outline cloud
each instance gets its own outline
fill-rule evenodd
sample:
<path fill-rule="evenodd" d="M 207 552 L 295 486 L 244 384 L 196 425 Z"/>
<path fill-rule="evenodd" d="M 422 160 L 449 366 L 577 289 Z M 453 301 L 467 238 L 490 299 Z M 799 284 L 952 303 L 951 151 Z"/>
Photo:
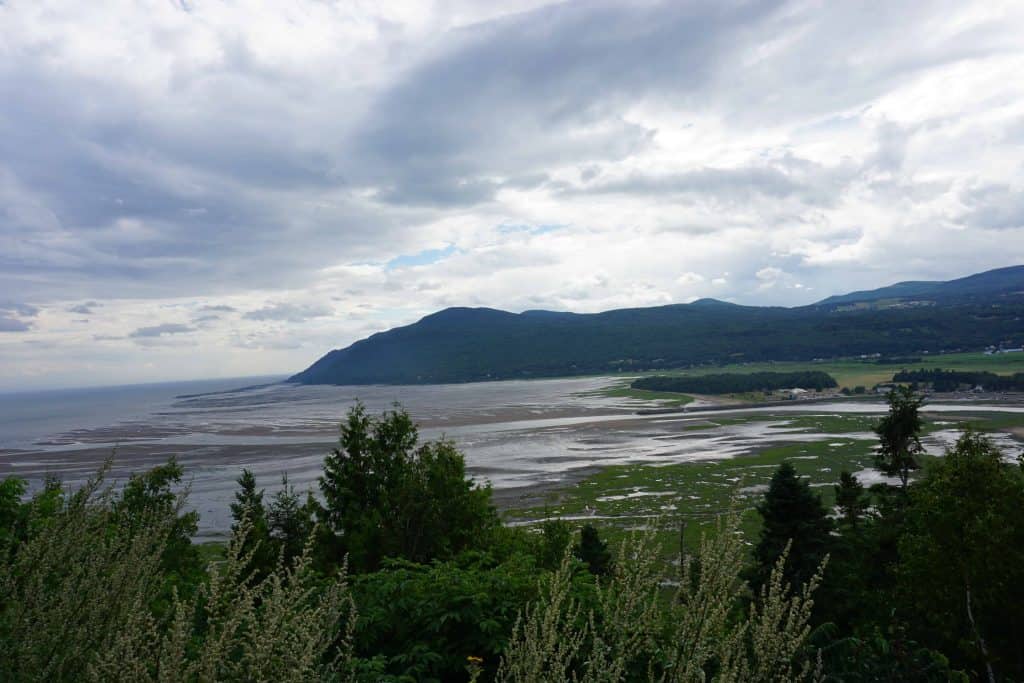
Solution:
<path fill-rule="evenodd" d="M 685 272 L 676 279 L 676 283 L 684 286 L 695 285 L 705 282 L 706 278 L 698 273 L 690 272 Z"/>
<path fill-rule="evenodd" d="M 266 321 L 283 321 L 297 323 L 314 318 L 330 316 L 333 312 L 331 308 L 322 305 L 308 304 L 273 303 L 258 309 L 246 312 L 242 317 L 249 320 Z"/>
<path fill-rule="evenodd" d="M 898 2 L 881 11 L 858 3 L 555 0 L 350 4 L 306 0 L 272 5 L 251 0 L 228 4 L 114 0 L 96 5 L 41 0 L 0 4 L 5 34 L 0 76 L 0 292 L 17 292 L 21 308 L 0 307 L 0 329 L 11 331 L 0 348 L 0 384 L 160 379 L 187 353 L 194 373 L 292 372 L 327 350 L 452 304 L 591 311 L 712 296 L 752 304 L 798 305 L 826 295 L 908 279 L 943 279 L 1024 261 L 1023 50 L 1018 35 L 1024 9 L 1011 3 Z M 132 337 L 134 345 L 96 344 L 72 322 L 97 310 L 87 332 L 111 341 L 153 328 L 155 312 L 166 312 L 185 329 Z M 56 367 L 36 350 L 46 343 L 68 361 L 48 379 L 20 368 Z M 175 348 L 181 343 L 201 343 L 203 354 Z"/>
<path fill-rule="evenodd" d="M 33 317 L 37 316 L 39 312 L 39 308 L 28 304 L 11 302 L 0 302 L 0 312 L 25 317 Z"/>
<path fill-rule="evenodd" d="M 94 301 L 89 301 L 70 306 L 66 309 L 68 312 L 86 315 L 90 315 L 101 305 Z"/>
<path fill-rule="evenodd" d="M 7 332 L 26 332 L 32 329 L 32 324 L 25 318 L 35 318 L 39 313 L 39 308 L 28 304 L 13 302 L 0 302 L 0 333 Z"/>
<path fill-rule="evenodd" d="M 961 195 L 961 201 L 968 208 L 958 219 L 959 223 L 968 227 L 976 227 L 994 230 L 1010 230 L 1024 228 L 1024 190 L 1012 188 L 1005 184 L 984 184 L 964 191 Z"/>
<path fill-rule="evenodd" d="M 156 338 L 169 335 L 184 334 L 194 332 L 196 329 L 183 324 L 173 323 L 166 323 L 158 325 L 143 327 L 136 329 L 127 336 L 134 339 Z"/>
<path fill-rule="evenodd" d="M 30 330 L 31 326 L 27 323 L 20 320 L 2 315 L 0 315 L 0 332 L 24 332 Z"/>

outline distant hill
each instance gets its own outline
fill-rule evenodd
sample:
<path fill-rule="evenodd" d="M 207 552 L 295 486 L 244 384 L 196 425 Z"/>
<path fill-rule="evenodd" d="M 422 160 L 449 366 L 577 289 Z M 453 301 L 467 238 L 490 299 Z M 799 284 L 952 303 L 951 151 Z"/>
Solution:
<path fill-rule="evenodd" d="M 867 354 L 901 355 L 975 349 L 1006 341 L 1022 342 L 1024 330 L 1024 266 L 995 270 L 947 282 L 907 282 L 876 290 L 832 297 L 813 305 L 793 308 L 743 306 L 709 299 L 683 304 L 582 314 L 536 310 L 517 314 L 488 308 L 451 308 L 426 316 L 418 322 L 375 334 L 343 349 L 333 350 L 288 381 L 311 384 L 386 384 L 441 383 L 637 371 L 716 363 L 774 360 L 805 360 Z"/>
<path fill-rule="evenodd" d="M 979 299 L 991 300 L 995 298 L 1024 295 L 1024 266 L 1013 266 L 993 270 L 949 281 L 908 281 L 873 290 L 856 292 L 827 298 L 817 304 L 819 306 L 837 306 L 847 304 L 873 303 L 884 302 L 888 305 L 903 304 L 910 302 L 932 303 Z"/>

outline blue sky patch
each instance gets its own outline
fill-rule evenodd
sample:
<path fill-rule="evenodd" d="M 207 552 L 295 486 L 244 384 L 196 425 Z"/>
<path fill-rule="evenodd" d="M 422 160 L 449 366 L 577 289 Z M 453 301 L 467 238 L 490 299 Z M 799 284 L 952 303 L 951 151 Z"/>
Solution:
<path fill-rule="evenodd" d="M 386 269 L 389 270 L 406 267 L 426 265 L 438 262 L 452 255 L 458 251 L 454 245 L 450 244 L 442 249 L 429 249 L 413 254 L 405 254 L 397 256 L 386 263 Z"/>

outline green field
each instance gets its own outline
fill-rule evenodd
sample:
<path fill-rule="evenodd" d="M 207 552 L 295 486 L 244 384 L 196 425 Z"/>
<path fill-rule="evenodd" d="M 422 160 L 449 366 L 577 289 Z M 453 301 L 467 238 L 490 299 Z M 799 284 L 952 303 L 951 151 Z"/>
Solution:
<path fill-rule="evenodd" d="M 656 401 L 660 407 L 676 407 L 685 405 L 694 401 L 691 396 L 673 392 L 652 391 L 632 388 L 627 381 L 593 393 L 597 395 L 616 398 L 625 398 L 650 401 Z"/>
<path fill-rule="evenodd" d="M 929 369 L 940 368 L 948 370 L 973 371 L 986 371 L 998 374 L 1011 374 L 1024 371 L 1024 353 L 1000 354 L 987 355 L 983 353 L 956 353 L 958 354 L 922 355 L 920 362 L 894 365 L 881 365 L 870 359 L 846 359 L 799 362 L 773 362 L 710 366 L 680 370 L 649 371 L 640 375 L 691 376 L 719 373 L 749 373 L 766 371 L 785 372 L 820 370 L 833 376 L 841 388 L 865 387 L 869 389 L 879 383 L 891 381 L 894 374 L 902 369 Z M 632 394 L 629 386 L 633 377 L 620 381 L 603 391 L 602 395 L 638 398 L 649 398 L 678 397 L 678 394 L 663 394 L 659 392 L 638 392 L 647 395 Z M 757 397 L 748 396 L 739 398 L 753 399 Z"/>

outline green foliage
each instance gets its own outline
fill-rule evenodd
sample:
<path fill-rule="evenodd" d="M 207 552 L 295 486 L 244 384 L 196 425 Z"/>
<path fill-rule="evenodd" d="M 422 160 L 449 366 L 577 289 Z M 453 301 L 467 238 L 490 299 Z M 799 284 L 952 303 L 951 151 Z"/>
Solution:
<path fill-rule="evenodd" d="M 277 558 L 274 548 L 271 543 L 266 511 L 263 504 L 264 492 L 263 488 L 257 491 L 255 477 L 250 470 L 244 468 L 237 481 L 239 489 L 235 494 L 235 501 L 230 506 L 233 522 L 231 530 L 233 534 L 237 535 L 241 526 L 247 524 L 249 530 L 245 537 L 246 546 L 242 549 L 244 554 L 251 555 L 251 570 L 261 577 L 265 576 L 272 570 Z"/>
<path fill-rule="evenodd" d="M 183 513 L 184 496 L 171 490 L 182 474 L 174 461 L 130 479 L 120 493 L 103 484 L 103 471 L 75 493 L 54 497 L 50 486 L 16 512 L 27 520 L 25 537 L 0 560 L 0 681 L 179 681 L 238 680 L 308 681 L 345 672 L 352 612 L 344 577 L 323 585 L 310 569 L 308 551 L 290 566 L 280 565 L 259 581 L 248 571 L 251 561 L 248 519 L 243 519 L 228 549 L 227 558 L 202 574 L 201 582 L 190 586 L 190 596 L 179 597 L 176 582 L 196 576 L 185 570 L 190 552 L 179 558 L 181 537 L 195 524 L 195 514 Z"/>
<path fill-rule="evenodd" d="M 836 506 L 840 514 L 841 522 L 846 525 L 856 527 L 865 515 L 870 504 L 870 500 L 867 495 L 864 487 L 850 472 L 843 470 L 840 475 L 840 483 L 834 486 Z"/>
<path fill-rule="evenodd" d="M 967 683 L 970 679 L 967 675 L 952 668 L 948 659 L 939 652 L 925 647 L 907 638 L 900 628 L 893 629 L 888 634 L 876 629 L 862 636 L 840 636 L 834 625 L 828 624 L 815 630 L 810 637 L 810 642 L 821 650 L 825 673 L 825 680 L 829 683 L 903 683 L 909 681 L 917 683 Z"/>
<path fill-rule="evenodd" d="M 451 442 L 441 440 L 417 447 L 418 431 L 406 412 L 397 408 L 376 419 L 367 415 L 364 407 L 357 403 L 342 425 L 339 446 L 326 459 L 320 482 L 324 505 L 321 515 L 326 528 L 322 553 L 328 564 L 338 564 L 347 553 L 352 570 L 359 572 L 375 570 L 385 556 L 418 562 L 449 558 L 485 543 L 499 523 L 490 498 L 490 488 L 475 485 L 466 477 L 464 459 Z"/>
<path fill-rule="evenodd" d="M 124 487 L 120 499 L 113 502 L 113 511 L 118 520 L 133 528 L 137 526 L 144 527 L 154 519 L 171 519 L 170 527 L 164 551 L 161 559 L 164 569 L 178 580 L 189 581 L 200 571 L 198 555 L 191 541 L 197 530 L 199 516 L 197 511 L 184 511 L 183 503 L 187 490 L 179 492 L 183 475 L 183 469 L 172 456 L 166 464 L 157 466 L 141 474 L 132 474 Z"/>
<path fill-rule="evenodd" d="M 975 371 L 957 371 L 951 370 L 945 371 L 940 368 L 926 369 L 904 370 L 894 375 L 893 382 L 900 382 L 930 385 L 935 391 L 946 392 L 961 389 L 972 389 L 977 386 L 981 386 L 987 391 L 1019 391 L 1024 390 L 1024 373 L 1016 373 L 1009 376 L 999 375 L 991 372 Z"/>
<path fill-rule="evenodd" d="M 112 648 L 135 613 L 146 612 L 164 588 L 168 562 L 167 551 L 180 527 L 180 499 L 167 507 L 148 499 L 141 479 L 120 499 L 102 485 L 102 473 L 72 495 L 59 498 L 56 507 L 29 504 L 26 509 L 29 532 L 0 568 L 0 678 L 6 681 L 85 681 L 98 654 Z M 166 471 L 148 481 L 160 480 Z"/>
<path fill-rule="evenodd" d="M 1000 679 L 1021 680 L 1024 676 L 1024 615 L 1019 608 L 1024 602 L 1024 521 L 1020 518 L 1024 505 L 1024 476 L 1019 465 L 1005 463 L 1000 452 L 984 437 L 967 431 L 943 458 L 936 460 L 924 479 L 911 489 L 906 529 L 899 543 L 901 589 L 906 599 L 907 618 L 913 632 L 979 674 L 991 666 Z"/>
<path fill-rule="evenodd" d="M 635 389 L 683 393 L 716 394 L 770 391 L 788 388 L 798 388 L 818 390 L 837 387 L 836 380 L 825 372 L 817 371 L 803 372 L 764 372 L 696 375 L 692 376 L 650 376 L 637 379 L 630 385 Z"/>
<path fill-rule="evenodd" d="M 310 547 L 290 565 L 280 564 L 263 579 L 250 572 L 251 558 L 244 549 L 250 546 L 248 521 L 244 520 L 229 544 L 225 561 L 209 571 L 209 576 L 191 600 L 175 600 L 172 617 L 163 623 L 141 610 L 130 613 L 118 637 L 110 647 L 96 653 L 90 679 L 97 681 L 292 681 L 338 681 L 350 672 L 351 636 L 356 616 L 343 568 L 331 581 L 321 582 L 311 566 Z"/>
<path fill-rule="evenodd" d="M 450 561 L 423 565 L 400 561 L 387 562 L 380 571 L 357 577 L 353 587 L 360 614 L 356 640 L 356 654 L 365 660 L 378 659 L 376 668 L 361 664 L 373 673 L 365 679 L 375 681 L 467 681 L 467 656 L 480 657 L 489 681 L 493 675 L 517 614 L 535 594 L 537 570 L 531 557 L 519 555 L 497 564 L 487 555 L 469 553 Z"/>
<path fill-rule="evenodd" d="M 607 575 L 611 569 L 612 559 L 606 542 L 601 539 L 597 528 L 590 524 L 585 524 L 580 531 L 580 541 L 573 547 L 573 553 L 577 559 L 584 563 L 592 574 L 599 576 Z"/>
<path fill-rule="evenodd" d="M 697 681 L 797 681 L 820 679 L 815 657 L 806 648 L 813 594 L 819 575 L 794 595 L 782 576 L 783 556 L 748 612 L 737 618 L 737 610 L 746 587 L 741 578 L 745 549 L 738 531 L 738 516 L 726 518 L 714 537 L 706 537 L 671 599 L 665 600 L 652 534 L 633 535 L 619 548 L 609 582 L 595 582 L 596 599 L 589 605 L 573 592 L 575 567 L 568 554 L 557 571 L 541 581 L 539 599 L 526 608 L 515 627 L 496 679 L 501 683 L 578 681 L 588 683 L 607 683 L 643 680 L 682 682 Z"/>
<path fill-rule="evenodd" d="M 5 556 L 12 551 L 23 535 L 25 522 L 25 508 L 22 504 L 21 499 L 24 495 L 26 490 L 26 484 L 23 480 L 11 477 L 0 482 L 0 557 Z"/>
<path fill-rule="evenodd" d="M 756 508 L 763 521 L 760 538 L 754 550 L 756 564 L 751 579 L 756 588 L 765 585 L 779 560 L 788 552 L 784 573 L 789 585 L 795 587 L 809 583 L 829 553 L 832 525 L 819 496 L 811 490 L 806 480 L 799 478 L 793 465 L 786 461 L 776 469 L 763 500 Z"/>
<path fill-rule="evenodd" d="M 304 499 L 296 492 L 294 486 L 289 483 L 287 475 L 282 475 L 282 488 L 276 492 L 272 498 L 267 515 L 270 536 L 276 548 L 281 552 L 286 563 L 290 563 L 301 554 L 315 527 L 315 516 L 318 509 L 317 503 L 311 491 L 307 491 Z"/>
<path fill-rule="evenodd" d="M 416 323 L 377 334 L 343 349 L 332 351 L 290 381 L 314 384 L 419 384 L 630 372 L 741 362 L 794 361 L 878 354 L 889 357 L 957 349 L 983 349 L 995 340 L 1018 338 L 1024 306 L 1022 271 L 1012 275 L 1014 288 L 1000 290 L 1000 298 L 982 295 L 965 301 L 942 300 L 931 306 L 807 306 L 796 308 L 757 308 L 712 301 L 585 314 L 532 311 L 516 314 L 490 309 L 451 308 L 428 316 Z"/>
<path fill-rule="evenodd" d="M 622 529 L 584 525 L 575 544 L 569 523 L 551 518 L 534 530 L 499 525 L 488 492 L 467 480 L 461 454 L 447 441 L 421 445 L 409 416 L 397 409 L 373 419 L 359 405 L 343 424 L 340 447 L 327 459 L 321 485 L 324 505 L 287 483 L 268 501 L 252 473 L 243 470 L 233 506 L 233 536 L 223 551 L 191 544 L 198 517 L 184 507 L 181 467 L 174 461 L 130 478 L 121 489 L 103 485 L 102 474 L 73 494 L 52 480 L 26 501 L 25 483 L 13 478 L 0 484 L 0 681 L 356 680 L 361 682 L 456 681 L 904 681 L 1024 680 L 1024 620 L 1018 606 L 1024 603 L 1024 469 L 1006 461 L 988 440 L 970 432 L 904 490 L 879 484 L 868 491 L 845 470 L 834 487 L 837 518 L 833 525 L 820 498 L 788 461 L 799 447 L 778 447 L 765 462 L 781 463 L 757 509 L 764 523 L 752 555 L 741 534 L 741 513 L 727 515 L 694 551 L 683 547 L 678 565 L 668 562 L 664 540 L 678 535 L 655 524 L 610 549 L 602 537 L 624 538 Z M 877 428 L 885 452 L 914 451 L 920 397 L 904 391 L 891 398 L 890 413 Z M 869 456 L 864 445 L 854 454 L 838 453 L 819 474 Z M 603 473 L 625 491 L 637 488 L 616 470 Z M 346 551 L 360 564 L 350 589 L 347 580 Z M 667 469 L 658 469 L 658 485 L 664 488 Z M 608 491 L 589 488 L 590 502 Z M 707 479 L 707 464 L 691 469 Z"/>
<path fill-rule="evenodd" d="M 904 490 L 908 486 L 909 472 L 920 468 L 919 456 L 923 451 L 919 438 L 923 426 L 919 410 L 925 399 L 908 387 L 896 387 L 888 395 L 889 411 L 874 429 L 880 440 L 880 447 L 876 454 L 876 467 L 889 476 L 899 476 Z"/>
<path fill-rule="evenodd" d="M 545 519 L 540 526 L 540 533 L 537 543 L 536 554 L 539 567 L 549 570 L 556 570 L 560 565 L 571 542 L 572 536 L 572 530 L 568 523 L 560 519 Z"/>

